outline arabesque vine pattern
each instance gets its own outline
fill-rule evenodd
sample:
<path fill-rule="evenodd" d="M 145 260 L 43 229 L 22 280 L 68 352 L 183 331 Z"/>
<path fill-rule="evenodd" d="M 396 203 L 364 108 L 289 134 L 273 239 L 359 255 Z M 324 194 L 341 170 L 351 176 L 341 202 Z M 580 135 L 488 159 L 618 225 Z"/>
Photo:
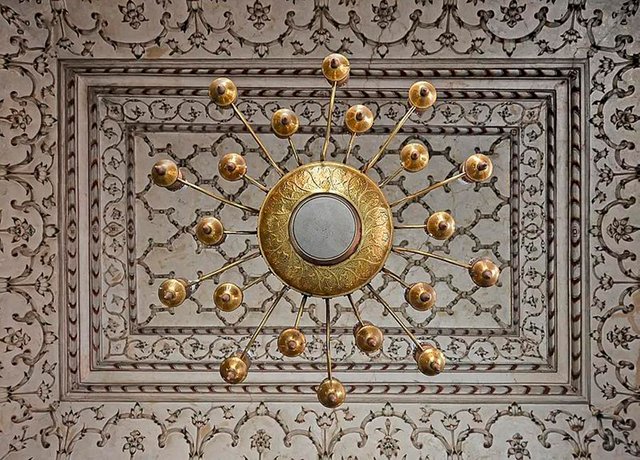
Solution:
<path fill-rule="evenodd" d="M 196 459 L 210 458 L 218 448 L 231 449 L 248 458 L 299 457 L 300 449 L 318 458 L 473 458 L 485 455 L 500 458 L 534 458 L 552 453 L 560 458 L 623 458 L 640 456 L 637 425 L 640 397 L 637 374 L 639 290 L 637 198 L 639 194 L 637 73 L 640 61 L 637 45 L 639 0 L 604 3 L 585 0 L 417 0 L 411 1 L 315 0 L 312 4 L 298 0 L 234 2 L 223 0 L 119 0 L 112 2 L 69 0 L 3 0 L 0 4 L 0 78 L 3 83 L 0 99 L 0 194 L 3 206 L 0 216 L 0 304 L 3 321 L 0 356 L 0 403 L 2 411 L 0 458 L 79 458 L 90 452 L 95 457 L 143 458 L 154 455 Z M 103 400 L 60 401 L 60 315 L 70 306 L 63 303 L 60 267 L 77 247 L 72 244 L 58 251 L 62 237 L 76 241 L 88 233 L 86 228 L 59 226 L 65 198 L 59 185 L 61 178 L 59 123 L 75 116 L 67 107 L 58 105 L 59 60 L 80 58 L 137 59 L 152 66 L 154 59 L 255 58 L 306 56 L 317 58 L 331 51 L 387 61 L 397 57 L 472 59 L 480 64 L 484 58 L 525 58 L 530 60 L 588 59 L 590 72 L 577 83 L 588 98 L 590 118 L 582 123 L 589 135 L 586 144 L 574 146 L 589 173 L 588 203 L 571 203 L 584 209 L 588 228 L 571 228 L 572 238 L 588 233 L 589 258 L 583 282 L 589 290 L 588 333 L 592 355 L 585 373 L 591 376 L 589 402 L 575 405 L 518 403 L 498 404 L 479 398 L 456 405 L 383 402 L 355 404 L 335 412 L 320 411 L 305 403 L 170 404 L 120 403 Z"/>

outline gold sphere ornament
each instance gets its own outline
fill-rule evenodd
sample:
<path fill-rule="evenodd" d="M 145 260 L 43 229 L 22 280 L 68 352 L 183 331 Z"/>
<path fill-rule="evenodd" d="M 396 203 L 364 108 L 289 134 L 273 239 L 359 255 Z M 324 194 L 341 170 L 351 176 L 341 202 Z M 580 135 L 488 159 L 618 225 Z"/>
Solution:
<path fill-rule="evenodd" d="M 228 153 L 221 158 L 218 164 L 218 170 L 220 175 L 225 179 L 229 181 L 236 181 L 243 178 L 247 171 L 246 161 L 242 155 L 235 153 Z"/>
<path fill-rule="evenodd" d="M 471 278 L 475 284 L 481 287 L 489 287 L 495 285 L 499 279 L 500 271 L 498 267 L 495 263 L 488 259 L 482 258 L 484 259 L 479 259 L 473 262 L 469 271 Z"/>
<path fill-rule="evenodd" d="M 471 182 L 481 182 L 485 181 L 491 177 L 493 169 L 492 162 L 488 156 L 481 154 L 474 154 L 467 158 L 463 164 L 462 168 L 465 175 L 465 179 Z"/>
<path fill-rule="evenodd" d="M 451 237 L 455 231 L 455 222 L 452 216 L 448 212 L 440 211 L 434 213 L 427 218 L 425 222 L 427 233 L 434 238 L 440 240 L 445 240 Z"/>
<path fill-rule="evenodd" d="M 221 107 L 227 107 L 233 104 L 237 99 L 238 93 L 237 88 L 233 81 L 227 78 L 221 77 L 212 81 L 209 87 L 209 97 L 215 104 Z"/>
<path fill-rule="evenodd" d="M 219 285 L 215 290 L 213 296 L 214 305 L 219 309 L 225 312 L 231 312 L 238 308 L 242 303 L 244 298 L 242 289 L 238 286 L 236 284 L 227 282 Z"/>
<path fill-rule="evenodd" d="M 405 292 L 405 299 L 416 311 L 426 311 L 432 308 L 436 304 L 437 296 L 435 289 L 430 284 L 422 282 L 418 282 L 411 285 Z"/>
<path fill-rule="evenodd" d="M 163 281 L 158 290 L 158 296 L 161 303 L 170 308 L 174 308 L 182 304 L 186 299 L 188 295 L 188 283 L 182 279 L 168 279 Z"/>
<path fill-rule="evenodd" d="M 338 54 L 330 54 L 323 59 L 322 66 L 322 72 L 327 80 L 332 83 L 336 82 L 340 85 L 345 84 L 349 76 L 350 70 L 350 64 L 348 60 L 344 55 Z"/>
<path fill-rule="evenodd" d="M 198 240 L 203 244 L 209 246 L 213 246 L 221 244 L 225 238 L 224 228 L 219 219 L 211 216 L 205 216 L 199 220 L 196 226 L 195 233 Z"/>
<path fill-rule="evenodd" d="M 358 328 L 355 333 L 355 339 L 357 347 L 363 352 L 368 353 L 376 352 L 382 349 L 384 337 L 381 329 L 374 325 L 370 324 L 367 324 Z"/>
<path fill-rule="evenodd" d="M 436 102 L 437 96 L 437 92 L 434 86 L 430 83 L 426 81 L 419 81 L 412 85 L 409 90 L 409 97 L 408 97 L 410 105 L 414 107 L 418 112 L 426 110 Z"/>
<path fill-rule="evenodd" d="M 333 409 L 338 407 L 345 401 L 346 393 L 344 386 L 338 379 L 332 378 L 331 379 L 327 378 L 322 381 L 317 390 L 317 395 L 318 399 L 323 406 Z"/>
<path fill-rule="evenodd" d="M 348 130 L 353 134 L 361 134 L 366 132 L 372 127 L 374 119 L 372 111 L 367 107 L 363 105 L 354 105 L 347 110 L 345 116 L 345 124 Z"/>
<path fill-rule="evenodd" d="M 289 328 L 282 331 L 279 335 L 277 343 L 279 351 L 284 355 L 288 357 L 295 357 L 303 353 L 306 346 L 306 339 L 303 333 L 298 328 Z"/>
<path fill-rule="evenodd" d="M 419 370 L 424 374 L 430 376 L 434 376 L 444 371 L 446 360 L 444 355 L 440 350 L 433 346 L 429 345 L 423 345 L 423 349 L 416 352 L 416 359 Z"/>
<path fill-rule="evenodd" d="M 172 187 L 176 184 L 178 179 L 183 177 L 176 163 L 172 160 L 164 159 L 165 160 L 160 160 L 153 165 L 151 172 L 152 180 L 155 185 L 166 188 Z"/>
<path fill-rule="evenodd" d="M 400 158 L 403 169 L 408 172 L 417 172 L 422 170 L 428 165 L 429 159 L 429 154 L 427 149 L 423 144 L 417 143 L 409 143 L 402 148 L 400 154 Z"/>
<path fill-rule="evenodd" d="M 272 129 L 278 138 L 288 138 L 298 131 L 300 124 L 298 116 L 291 110 L 287 109 L 280 109 L 272 114 L 271 125 Z"/>
<path fill-rule="evenodd" d="M 219 371 L 221 376 L 227 383 L 234 384 L 242 383 L 246 378 L 248 374 L 248 361 L 244 360 L 239 356 L 234 355 L 227 358 L 221 363 Z"/>

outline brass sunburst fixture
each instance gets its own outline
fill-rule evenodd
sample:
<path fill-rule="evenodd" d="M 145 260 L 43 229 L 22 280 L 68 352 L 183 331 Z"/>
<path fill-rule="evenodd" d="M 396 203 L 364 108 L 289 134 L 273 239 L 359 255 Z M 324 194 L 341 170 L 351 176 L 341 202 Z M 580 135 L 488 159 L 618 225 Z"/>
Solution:
<path fill-rule="evenodd" d="M 354 329 L 355 343 L 364 353 L 375 353 L 382 348 L 384 337 L 380 328 L 364 320 L 353 302 L 352 293 L 358 290 L 370 293 L 396 321 L 415 345 L 414 357 L 421 372 L 431 377 L 444 370 L 445 358 L 441 350 L 428 343 L 421 343 L 397 314 L 369 283 L 380 272 L 405 287 L 405 299 L 416 311 L 430 310 L 436 304 L 436 292 L 430 284 L 423 282 L 409 284 L 384 266 L 390 253 L 410 253 L 459 266 L 467 270 L 474 283 L 482 287 L 493 286 L 498 281 L 499 269 L 492 261 L 482 257 L 468 262 L 454 260 L 439 254 L 393 245 L 393 231 L 403 229 L 422 229 L 434 239 L 446 240 L 455 232 L 455 221 L 449 213 L 442 211 L 432 213 L 422 224 L 394 225 L 391 208 L 421 198 L 433 190 L 458 179 L 471 183 L 486 181 L 492 174 L 492 161 L 484 154 L 473 154 L 465 160 L 459 173 L 390 203 L 382 192 L 383 187 L 402 172 L 415 173 L 427 167 L 429 156 L 427 148 L 419 143 L 406 144 L 400 151 L 400 168 L 378 184 L 367 176 L 367 172 L 381 159 L 390 143 L 413 113 L 421 113 L 436 102 L 436 89 L 427 81 L 416 82 L 409 88 L 407 112 L 396 125 L 378 151 L 360 170 L 347 164 L 356 136 L 369 131 L 375 119 L 371 110 L 362 105 L 351 106 L 345 113 L 345 126 L 351 134 L 345 156 L 341 163 L 326 160 L 337 88 L 347 82 L 350 71 L 349 60 L 340 54 L 331 54 L 322 61 L 322 71 L 331 86 L 324 143 L 318 161 L 303 164 L 292 140 L 300 125 L 298 117 L 290 109 L 279 109 L 272 116 L 271 127 L 277 137 L 287 139 L 297 164 L 296 169 L 286 172 L 278 165 L 236 105 L 238 93 L 235 84 L 229 78 L 217 78 L 209 87 L 210 98 L 220 108 L 231 108 L 259 146 L 262 156 L 281 177 L 271 189 L 248 174 L 244 157 L 237 153 L 228 153 L 221 158 L 218 167 L 219 175 L 229 181 L 245 180 L 267 194 L 259 210 L 233 201 L 185 180 L 177 164 L 170 160 L 160 160 L 152 167 L 151 176 L 155 184 L 172 191 L 188 186 L 225 204 L 258 216 L 256 230 L 229 230 L 214 216 L 202 216 L 195 229 L 196 238 L 205 246 L 221 245 L 229 234 L 256 235 L 260 250 L 242 257 L 194 280 L 168 279 L 159 286 L 159 299 L 168 308 L 176 308 L 205 281 L 261 255 L 272 273 L 284 284 L 243 350 L 225 359 L 220 366 L 220 374 L 227 383 L 238 384 L 247 378 L 250 362 L 248 352 L 279 302 L 289 288 L 303 294 L 294 326 L 280 332 L 277 343 L 279 351 L 286 357 L 296 357 L 305 351 L 306 339 L 298 327 L 309 296 L 325 299 L 325 313 L 327 376 L 316 389 L 319 401 L 326 407 L 335 408 L 345 401 L 346 391 L 341 382 L 332 375 L 330 311 L 331 298 L 346 296 L 357 319 Z M 227 282 L 218 285 L 213 294 L 213 302 L 220 311 L 231 312 L 242 304 L 244 291 L 266 278 L 262 276 L 243 287 Z"/>

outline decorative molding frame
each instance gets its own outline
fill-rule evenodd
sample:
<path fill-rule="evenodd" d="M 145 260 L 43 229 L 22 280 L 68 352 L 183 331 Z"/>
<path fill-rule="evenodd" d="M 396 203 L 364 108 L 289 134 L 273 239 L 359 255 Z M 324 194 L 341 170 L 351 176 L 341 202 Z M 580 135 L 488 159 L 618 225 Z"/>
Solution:
<path fill-rule="evenodd" d="M 61 353 L 66 385 L 61 396 L 74 400 L 130 397 L 139 400 L 179 400 L 202 393 L 213 394 L 222 401 L 252 399 L 258 394 L 266 401 L 313 399 L 314 376 L 319 368 L 315 363 L 284 363 L 255 360 L 256 376 L 274 374 L 274 384 L 262 382 L 231 387 L 211 375 L 219 359 L 155 362 L 104 359 L 101 318 L 103 313 L 101 287 L 101 222 L 100 189 L 96 186 L 101 180 L 99 130 L 104 122 L 98 113 L 115 109 L 117 97 L 152 98 L 188 97 L 194 99 L 206 97 L 206 87 L 188 85 L 184 76 L 178 88 L 170 78 L 182 72 L 173 61 L 155 62 L 152 66 L 135 62 L 60 60 L 61 80 L 67 90 L 60 102 L 75 114 L 88 116 L 89 138 L 82 140 L 73 119 L 64 122 L 67 184 L 65 194 L 71 203 L 76 203 L 84 185 L 91 201 L 84 211 L 71 204 L 66 215 L 71 226 L 80 226 L 78 212 L 89 212 L 91 259 L 91 315 L 87 326 L 92 333 L 83 335 L 75 306 L 66 312 L 67 336 Z M 562 187 L 562 182 L 556 182 L 556 131 L 562 123 L 570 124 L 564 148 L 572 151 L 571 184 L 579 187 L 584 180 L 579 148 L 584 142 L 580 120 L 569 114 L 582 113 L 583 93 L 580 84 L 586 71 L 586 61 L 560 62 L 530 71 L 526 62 L 492 60 L 470 69 L 466 62 L 434 61 L 431 70 L 417 70 L 410 61 L 400 60 L 392 63 L 397 70 L 388 70 L 388 64 L 379 67 L 353 59 L 352 84 L 339 95 L 345 104 L 350 100 L 392 100 L 401 94 L 401 87 L 418 78 L 451 80 L 441 92 L 441 101 L 471 100 L 497 100 L 538 101 L 546 106 L 546 182 Z M 390 380 L 374 384 L 356 383 L 348 385 L 352 402 L 375 400 L 383 393 L 388 400 L 406 401 L 410 394 L 421 395 L 421 402 L 431 395 L 440 401 L 453 397 L 459 401 L 481 394 L 495 401 L 549 401 L 550 396 L 586 400 L 586 383 L 582 374 L 585 364 L 580 277 L 572 281 L 572 311 L 562 319 L 555 310 L 555 301 L 546 304 L 549 355 L 541 363 L 450 363 L 448 377 L 442 382 L 404 383 L 403 372 L 413 372 L 411 360 L 370 363 L 346 362 L 339 366 L 347 379 L 358 379 L 358 373 L 380 368 Z M 243 89 L 242 98 L 285 98 L 301 101 L 319 96 L 322 92 L 294 86 L 299 75 L 320 75 L 311 62 L 300 61 L 294 65 L 280 61 L 262 60 L 260 69 L 250 62 L 215 64 L 199 67 L 197 63 L 186 63 L 196 81 L 222 74 L 233 74 L 237 81 L 266 73 L 264 90 Z M 120 124 L 122 149 L 127 152 L 127 206 L 119 213 L 128 215 L 126 224 L 129 270 L 133 270 L 135 237 L 131 232 L 135 225 L 133 194 L 136 136 L 157 132 L 232 133 L 238 129 L 233 123 L 173 122 L 169 118 L 159 123 L 129 121 L 119 108 L 113 121 Z M 409 135 L 467 135 L 495 133 L 511 139 L 511 202 L 514 207 L 519 189 L 519 144 L 523 129 L 519 126 L 441 126 L 422 121 L 403 130 Z M 248 327 L 138 326 L 133 305 L 128 332 L 144 336 L 179 334 L 193 340 L 193 334 L 245 335 Z M 507 328 L 469 330 L 427 329 L 426 336 L 437 339 L 448 334 L 507 337 L 523 333 L 522 324 L 513 324 Z M 557 226 L 555 219 L 548 219 L 548 290 L 553 297 L 557 290 L 555 259 Z M 572 273 L 581 273 L 583 244 L 579 236 L 569 243 L 569 229 L 565 226 L 566 243 L 572 254 L 566 256 Z M 571 225 L 581 225 L 582 188 L 576 188 L 570 200 L 579 206 L 560 205 L 569 209 Z M 488 77 L 509 82 L 518 76 L 518 88 L 498 91 L 481 88 Z M 498 372 L 496 384 L 467 384 L 463 374 L 475 372 L 485 375 Z M 501 383 L 499 377 L 508 371 L 529 373 L 530 383 Z M 83 150 L 84 141 L 88 147 L 89 175 L 74 179 L 81 168 L 75 152 Z M 104 85 L 115 75 L 130 75 L 138 81 L 130 87 Z M 79 273 L 72 259 L 66 259 L 66 272 L 72 277 L 64 282 L 68 286 L 79 286 Z M 162 384 L 162 370 L 171 371 L 171 380 L 181 373 L 189 377 L 189 384 Z M 561 345 L 555 335 L 559 319 L 571 338 Z M 456 89 L 456 80 L 462 78 L 475 82 L 479 89 Z M 545 213 L 555 215 L 557 194 L 552 188 Z M 515 319 L 519 319 L 517 283 L 511 286 Z M 558 352 L 570 357 L 570 368 L 558 370 Z M 366 85 L 374 74 L 378 85 L 392 85 L 387 89 L 368 90 Z M 129 297 L 138 290 L 134 274 L 128 273 Z M 155 370 L 153 382 L 141 381 L 137 375 L 148 370 Z M 287 370 L 295 371 L 295 379 L 289 384 L 279 379 Z M 280 85 L 289 78 L 293 79 L 286 90 L 268 84 L 268 77 Z M 316 122 L 302 131 L 316 135 L 323 129 Z M 389 125 L 376 127 L 372 133 L 380 135 L 391 130 L 393 119 Z M 69 306 L 80 303 L 74 287 L 69 293 Z M 511 268 L 511 279 L 519 279 L 520 263 Z M 401 335 L 397 327 L 384 328 L 387 335 Z M 335 330 L 348 340 L 349 328 L 339 327 Z M 268 131 L 268 124 L 257 123 L 257 131 Z M 82 349 L 90 350 L 87 361 L 83 365 Z M 66 244 L 73 247 L 76 238 L 71 234 Z M 158 86 L 164 77 L 169 86 Z M 276 333 L 276 327 L 265 331 L 271 335 Z M 81 261 L 83 249 L 79 247 L 77 255 Z M 512 208 L 511 217 L 517 216 L 517 208 Z M 544 82 L 545 87 L 532 89 L 539 83 Z M 404 207 L 396 212 L 401 219 Z M 559 97 L 566 104 L 558 107 Z M 290 159 L 285 155 L 282 166 Z M 559 112 L 566 118 L 559 121 Z M 546 372 L 555 376 L 551 381 Z"/>

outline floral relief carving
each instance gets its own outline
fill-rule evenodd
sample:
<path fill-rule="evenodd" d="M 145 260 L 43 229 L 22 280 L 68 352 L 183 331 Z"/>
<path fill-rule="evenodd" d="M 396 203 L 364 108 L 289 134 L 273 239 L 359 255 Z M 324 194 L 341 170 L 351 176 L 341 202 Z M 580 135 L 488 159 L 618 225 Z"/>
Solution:
<path fill-rule="evenodd" d="M 129 435 L 124 437 L 125 441 L 122 450 L 129 453 L 132 459 L 133 459 L 136 454 L 140 452 L 144 452 L 144 442 L 145 436 L 142 435 L 139 430 L 132 430 Z"/>
<path fill-rule="evenodd" d="M 122 22 L 128 23 L 132 29 L 137 29 L 141 26 L 142 22 L 149 21 L 144 15 L 144 2 L 137 5 L 132 0 L 128 0 L 127 3 L 118 7 L 120 11 L 123 15 Z"/>
<path fill-rule="evenodd" d="M 241 458 L 545 458 L 639 458 L 637 359 L 640 346 L 637 318 L 640 284 L 638 272 L 638 120 L 638 2 L 484 0 L 280 1 L 173 0 L 100 2 L 75 0 L 5 1 L 0 6 L 0 80 L 0 195 L 3 204 L 0 219 L 0 406 L 3 416 L 0 458 L 210 458 L 223 450 Z M 196 337 L 161 336 L 156 343 L 136 342 L 121 350 L 132 327 L 165 327 L 180 316 L 144 309 L 140 326 L 130 321 L 121 255 L 127 253 L 127 210 L 116 203 L 126 191 L 127 150 L 117 152 L 133 138 L 138 153 L 177 156 L 190 168 L 189 154 L 213 155 L 218 147 L 187 131 L 129 133 L 127 125 L 187 125 L 227 123 L 224 113 L 212 111 L 195 91 L 170 98 L 158 86 L 145 95 L 129 93 L 128 82 L 158 66 L 155 59 L 179 63 L 170 86 L 184 89 L 185 75 L 201 63 L 201 78 L 223 63 L 249 58 L 258 72 L 272 65 L 265 58 L 306 58 L 315 62 L 331 51 L 397 70 L 391 59 L 414 59 L 419 65 L 450 60 L 498 82 L 500 71 L 509 79 L 523 81 L 526 72 L 571 61 L 575 71 L 554 88 L 527 87 L 522 92 L 549 91 L 548 101 L 514 94 L 497 103 L 461 95 L 453 83 L 441 92 L 437 109 L 411 121 L 416 130 L 435 125 L 447 134 L 407 132 L 433 142 L 434 162 L 452 156 L 466 134 L 450 131 L 466 125 L 476 137 L 487 136 L 489 145 L 476 148 L 514 157 L 524 169 L 508 188 L 516 187 L 525 200 L 517 213 L 535 225 L 517 228 L 522 244 L 516 250 L 527 263 L 518 266 L 517 276 L 530 285 L 517 312 L 521 329 L 499 337 L 450 340 L 444 348 L 450 359 L 491 367 L 496 359 L 508 359 L 520 366 L 553 354 L 585 388 L 564 393 L 535 399 L 524 393 L 495 397 L 505 386 L 493 384 L 474 396 L 448 395 L 446 405 L 435 398 L 428 403 L 390 388 L 336 411 L 324 411 L 314 402 L 288 395 L 252 393 L 247 401 L 219 393 L 215 385 L 186 397 L 162 386 L 177 398 L 172 402 L 134 402 L 144 396 L 143 388 L 123 397 L 75 385 L 64 360 L 89 350 L 74 348 L 67 332 L 75 324 L 87 325 L 94 305 L 74 301 L 76 291 L 90 292 L 88 266 L 75 264 L 75 255 L 89 247 L 88 239 L 94 238 L 103 256 L 101 279 L 110 286 L 103 324 L 94 323 L 96 339 L 113 347 L 96 361 L 128 353 L 188 367 L 177 355 L 201 358 L 201 366 L 187 372 L 211 373 L 207 359 L 236 349 L 233 340 L 220 340 L 211 349 Z M 73 66 L 99 68 L 98 59 L 107 63 L 103 76 L 122 83 L 122 92 L 81 101 L 89 110 L 103 110 L 94 127 L 61 102 L 89 80 L 74 80 Z M 556 331 L 582 358 L 573 361 L 548 339 L 554 321 L 545 305 L 543 287 L 567 286 L 566 298 L 587 302 L 574 316 L 587 322 L 582 329 Z M 493 195 L 498 208 L 470 218 L 457 236 L 480 250 L 498 252 L 506 265 L 515 261 L 511 244 L 493 245 L 476 236 L 482 226 L 504 221 L 514 200 L 496 183 L 478 191 Z M 454 321 L 463 304 L 477 321 L 508 323 L 495 299 L 468 302 L 455 280 L 434 272 L 450 288 L 451 298 L 433 319 L 416 319 L 412 326 L 425 329 L 445 319 Z M 98 185 L 104 227 L 65 219 L 73 212 L 90 213 L 85 193 L 89 170 L 67 170 L 69 155 L 87 157 L 94 148 L 108 177 Z M 544 185 L 570 183 L 565 215 L 549 228 Z M 576 244 L 584 249 L 573 263 L 575 278 L 569 283 L 567 270 L 549 277 L 539 261 L 568 254 Z M 295 109 L 307 125 L 322 124 L 322 94 L 316 93 Z M 188 229 L 179 207 L 148 202 L 144 211 Z M 570 106 L 584 138 L 568 136 L 565 127 L 545 120 Z M 247 97 L 241 110 L 256 121 L 273 111 L 259 97 Z M 365 365 L 349 354 L 349 333 L 336 346 L 340 366 Z M 403 115 L 401 102 L 375 106 L 391 123 Z M 407 345 L 390 340 L 385 358 L 407 359 Z M 151 362 L 133 360 L 134 372 L 164 376 Z M 268 340 L 255 349 L 258 360 L 275 358 Z M 250 152 L 255 146 L 238 135 L 224 138 Z M 412 189 L 409 177 L 389 185 L 399 194 Z M 170 271 L 143 260 L 152 279 Z M 421 269 L 419 260 L 403 260 L 407 276 Z M 526 62 L 528 69 L 495 65 L 505 59 Z M 66 283 L 65 272 L 82 273 L 82 285 Z M 203 254 L 224 259 L 252 248 L 241 241 L 235 254 Z M 443 377 L 455 379 L 467 372 L 486 372 L 462 367 Z M 309 342 L 311 355 L 321 358 L 322 341 Z M 365 145 L 353 150 L 360 161 L 371 156 Z M 361 373 L 372 378 L 388 372 L 373 368 Z M 558 164 L 550 164 L 549 148 L 559 151 Z M 533 383 L 528 391 L 544 391 L 543 384 Z M 403 381 L 411 380 L 411 370 L 402 371 Z M 375 173 L 387 175 L 392 162 Z M 176 140 L 189 137 L 187 150 Z M 179 247 L 180 236 L 166 238 Z M 452 75 L 432 76 L 440 83 Z M 208 308 L 204 299 L 193 310 Z M 316 310 L 309 308 L 309 328 Z M 479 89 L 496 92 L 496 84 Z M 545 234 L 558 239 L 553 247 Z M 418 216 L 405 209 L 406 219 Z M 465 81 L 468 75 L 446 81 Z"/>
<path fill-rule="evenodd" d="M 629 224 L 629 217 L 625 217 L 620 219 L 614 218 L 607 228 L 607 234 L 611 237 L 618 243 L 621 241 L 628 242 L 632 242 L 633 240 L 632 234 L 640 230 L 640 227 Z"/>
<path fill-rule="evenodd" d="M 266 22 L 270 21 L 269 15 L 271 7 L 270 5 L 263 5 L 260 0 L 256 0 L 252 6 L 247 6 L 247 12 L 249 13 L 248 20 L 253 22 L 253 26 L 258 30 L 260 30 L 264 27 Z"/>
<path fill-rule="evenodd" d="M 629 106 L 621 110 L 616 108 L 615 113 L 611 117 L 611 122 L 615 124 L 616 129 L 622 129 L 634 131 L 633 124 L 640 119 L 640 117 L 633 112 L 634 106 Z"/>
<path fill-rule="evenodd" d="M 519 5 L 517 0 L 511 0 L 507 6 L 501 6 L 500 10 L 503 15 L 501 21 L 506 23 L 510 28 L 514 28 L 519 22 L 523 20 L 523 16 L 522 15 L 526 9 L 526 4 Z"/>
<path fill-rule="evenodd" d="M 531 458 L 529 450 L 526 448 L 529 441 L 525 441 L 520 433 L 515 433 L 512 438 L 507 441 L 510 446 L 507 452 L 507 456 L 516 460 L 523 460 L 529 458 Z"/>
<path fill-rule="evenodd" d="M 372 9 L 374 14 L 373 22 L 377 23 L 380 28 L 382 29 L 386 28 L 397 19 L 397 10 L 398 8 L 397 1 L 391 5 L 387 0 L 381 0 L 378 5 L 372 5 Z"/>

